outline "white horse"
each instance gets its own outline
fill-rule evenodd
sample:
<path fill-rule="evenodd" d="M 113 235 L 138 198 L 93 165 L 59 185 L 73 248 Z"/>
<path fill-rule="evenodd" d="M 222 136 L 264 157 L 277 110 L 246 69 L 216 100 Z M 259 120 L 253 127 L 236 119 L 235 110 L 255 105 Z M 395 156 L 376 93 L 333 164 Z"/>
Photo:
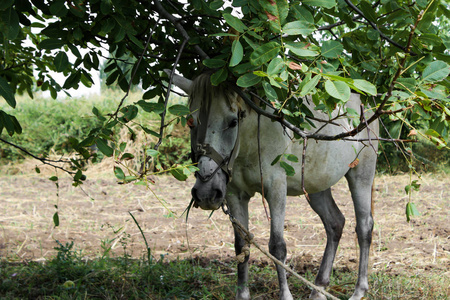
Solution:
<path fill-rule="evenodd" d="M 285 170 L 278 164 L 270 164 L 280 153 L 293 154 L 301 159 L 303 147 L 298 140 L 294 140 L 291 131 L 265 117 L 261 117 L 260 124 L 261 167 L 263 172 L 263 189 L 271 212 L 269 252 L 284 263 L 286 256 L 286 246 L 283 236 L 286 200 L 287 195 L 293 196 L 303 194 L 303 186 L 309 195 L 311 208 L 320 216 L 327 234 L 327 243 L 315 284 L 324 288 L 329 284 L 332 267 L 339 241 L 344 227 L 345 219 L 332 197 L 330 188 L 345 176 L 348 182 L 354 204 L 357 222 L 356 229 L 360 249 L 359 274 L 354 293 L 350 299 L 361 299 L 369 288 L 368 281 L 368 264 L 373 225 L 371 206 L 372 197 L 371 193 L 377 158 L 377 141 L 373 140 L 370 147 L 360 142 L 350 141 L 308 141 L 304 169 L 304 181 L 302 187 L 302 162 L 296 163 L 289 162 L 295 170 L 295 176 L 287 176 Z M 192 81 L 174 74 L 173 82 L 190 96 L 190 110 L 193 118 L 190 123 L 193 160 L 198 163 L 197 179 L 192 191 L 194 206 L 209 210 L 218 209 L 226 199 L 232 215 L 248 228 L 248 206 L 249 200 L 256 192 L 262 192 L 257 138 L 258 132 L 258 114 L 248 110 L 244 117 L 244 109 L 248 109 L 242 99 L 226 85 L 216 87 L 211 85 L 209 76 L 204 74 Z M 251 299 L 247 283 L 248 279 L 248 255 L 244 262 L 238 264 L 238 274 L 236 299 Z M 327 124 L 319 121 L 315 121 L 316 130 L 326 124 L 320 131 L 321 134 L 334 135 L 353 128 L 351 120 L 342 118 Z M 280 299 L 293 299 L 287 283 L 285 270 L 277 265 L 278 278 L 280 289 Z M 370 131 L 373 139 L 378 132 L 378 124 L 372 124 L 370 130 L 364 130 L 354 138 L 368 139 Z M 353 93 L 346 106 L 359 110 L 360 102 L 359 95 Z M 314 105 L 303 99 L 317 119 L 328 120 L 328 115 L 314 110 Z M 240 254 L 245 242 L 235 231 L 235 246 L 236 254 Z M 312 291 L 310 299 L 326 299 L 320 292 Z M 359 158 L 359 164 L 352 168 L 348 165 Z"/>

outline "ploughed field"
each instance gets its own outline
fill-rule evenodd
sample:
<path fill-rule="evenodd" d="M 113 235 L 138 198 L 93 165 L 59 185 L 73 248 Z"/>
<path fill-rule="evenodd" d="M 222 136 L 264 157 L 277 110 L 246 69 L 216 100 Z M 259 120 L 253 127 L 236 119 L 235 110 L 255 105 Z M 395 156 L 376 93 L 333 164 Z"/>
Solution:
<path fill-rule="evenodd" d="M 139 185 L 120 185 L 108 174 L 91 174 L 81 188 L 72 187 L 70 179 L 61 175 L 58 182 L 59 188 L 43 174 L 0 176 L 0 258 L 12 261 L 46 260 L 56 255 L 56 240 L 63 244 L 74 241 L 74 250 L 81 250 L 81 255 L 91 258 L 102 256 L 111 247 L 110 255 L 121 256 L 125 252 L 135 258 L 146 257 L 146 246 L 140 231 L 130 214 L 135 217 L 146 238 L 154 258 L 164 257 L 171 260 L 195 257 L 207 258 L 225 262 L 234 259 L 233 233 L 231 225 L 227 217 L 219 210 L 213 213 L 192 208 L 186 223 L 186 215 L 182 215 L 190 200 L 190 191 L 194 178 L 180 182 L 169 176 L 157 176 L 151 190 Z M 421 215 L 413 217 L 410 223 L 406 223 L 405 208 L 408 198 L 403 188 L 410 182 L 409 175 L 387 176 L 377 176 L 375 183 L 375 223 L 370 264 L 371 272 L 382 271 L 389 274 L 405 274 L 420 276 L 425 273 L 437 275 L 444 282 L 450 283 L 450 176 L 442 174 L 427 174 L 422 176 L 420 191 L 412 194 L 411 201 L 415 203 Z M 289 264 L 302 273 L 308 270 L 316 273 L 326 242 L 325 232 L 319 218 L 309 206 L 304 196 L 288 198 L 285 232 Z M 357 270 L 358 254 L 353 206 L 345 180 L 341 180 L 333 189 L 334 198 L 346 218 L 346 224 L 335 262 L 335 268 L 346 270 Z M 268 246 L 269 224 L 261 198 L 258 194 L 250 202 L 250 229 L 259 243 Z M 268 259 L 252 247 L 251 262 L 265 265 Z M 54 228 L 53 215 L 58 211 L 60 225 Z"/>

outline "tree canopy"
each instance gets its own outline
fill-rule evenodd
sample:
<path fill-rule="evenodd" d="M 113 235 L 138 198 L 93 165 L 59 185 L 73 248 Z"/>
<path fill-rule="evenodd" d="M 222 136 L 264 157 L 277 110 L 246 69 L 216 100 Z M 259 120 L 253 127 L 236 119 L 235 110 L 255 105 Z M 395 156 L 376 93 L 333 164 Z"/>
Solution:
<path fill-rule="evenodd" d="M 404 0 L 370 2 L 355 0 L 235 0 L 231 1 L 213 0 L 152 0 L 3 0 L 0 4 L 0 94 L 11 107 L 16 107 L 16 94 L 28 93 L 32 97 L 37 90 L 50 91 L 52 97 L 57 98 L 57 92 L 94 84 L 90 72 L 101 68 L 102 48 L 109 52 L 104 70 L 107 75 L 106 85 L 118 84 L 125 94 L 116 111 L 106 115 L 92 110 L 102 123 L 83 140 L 71 140 L 81 159 L 89 159 L 92 155 L 86 148 L 95 144 L 107 157 L 121 153 L 121 147 L 113 143 L 113 127 L 132 121 L 139 112 L 153 113 L 161 117 L 161 131 L 156 132 L 141 124 L 145 132 L 162 138 L 165 113 L 169 109 L 185 123 L 189 110 L 185 107 L 168 103 L 171 81 L 163 70 L 172 69 L 190 79 L 208 69 L 212 70 L 211 82 L 215 86 L 227 81 L 241 87 L 237 91 L 244 100 L 257 96 L 263 106 L 274 106 L 276 114 L 268 116 L 292 128 L 298 136 L 316 139 L 349 138 L 372 122 L 383 116 L 424 136 L 441 148 L 448 147 L 450 119 L 449 81 L 450 67 L 449 6 L 446 1 Z M 360 93 L 367 109 L 359 111 L 348 109 L 342 112 L 343 116 L 352 118 L 357 128 L 333 137 L 326 137 L 304 130 L 311 129 L 311 114 L 302 103 L 301 97 L 311 95 L 317 109 L 329 112 L 349 99 L 351 91 Z M 0 134 L 21 134 L 20 122 L 13 115 L 0 110 Z M 139 85 L 143 91 L 142 100 L 126 106 L 122 104 L 132 85 Z M 73 159 L 73 174 L 76 182 L 82 178 L 81 166 Z M 53 72 L 63 73 L 66 79 L 61 86 L 52 77 Z M 389 139 L 399 139 L 391 131 Z M 120 170 L 115 176 L 126 178 Z M 185 175 L 189 170 L 176 171 Z M 375 114 L 368 116 L 368 110 Z"/>

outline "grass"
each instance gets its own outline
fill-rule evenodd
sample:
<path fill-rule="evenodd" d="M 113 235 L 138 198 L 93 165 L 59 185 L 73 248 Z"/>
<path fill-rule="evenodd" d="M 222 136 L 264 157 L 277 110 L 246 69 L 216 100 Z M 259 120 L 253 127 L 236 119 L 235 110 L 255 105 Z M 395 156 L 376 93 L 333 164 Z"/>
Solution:
<path fill-rule="evenodd" d="M 74 152 L 72 138 L 83 141 L 91 130 L 102 124 L 93 112 L 94 106 L 104 117 L 114 112 L 123 96 L 122 92 L 111 90 L 105 90 L 102 95 L 76 98 L 55 100 L 37 95 L 35 99 L 29 99 L 24 96 L 19 98 L 16 110 L 0 102 L 0 109 L 16 117 L 23 128 L 22 134 L 16 134 L 9 137 L 4 129 L 1 137 L 14 144 L 17 145 L 38 156 L 58 156 L 65 155 L 73 157 Z M 127 124 L 135 132 L 132 136 L 127 127 L 118 125 L 114 129 L 114 137 L 117 145 L 123 143 L 127 145 L 126 152 L 133 154 L 136 158 L 133 162 L 139 167 L 143 158 L 144 147 L 148 148 L 154 146 L 158 139 L 154 136 L 145 133 L 138 124 L 141 124 L 159 133 L 160 120 L 158 115 L 146 112 L 140 109 L 137 117 Z M 166 119 L 165 137 L 159 150 L 161 154 L 158 162 L 165 170 L 175 164 L 179 164 L 188 159 L 189 145 L 188 135 L 185 128 L 176 122 L 177 118 L 169 113 Z M 24 160 L 28 156 L 18 149 L 0 142 L 0 164 L 4 164 Z M 142 93 L 130 93 L 123 106 L 134 104 L 141 99 Z M 174 97 L 171 101 L 171 105 L 183 103 L 187 100 L 180 97 Z M 99 152 L 99 158 L 103 159 L 103 155 Z"/>
<path fill-rule="evenodd" d="M 57 255 L 44 263 L 34 262 L 11 263 L 5 260 L 0 261 L 0 299 L 16 299 L 20 298 L 37 299 L 181 299 L 233 299 L 235 292 L 235 277 L 236 263 L 232 261 L 220 262 L 216 260 L 195 258 L 180 260 L 168 261 L 162 256 L 158 258 L 151 257 L 150 262 L 146 259 L 133 259 L 126 255 L 113 259 L 107 255 L 96 259 L 87 259 L 79 252 L 73 250 L 73 242 L 64 244 L 57 242 Z M 380 271 L 369 275 L 370 291 L 365 299 L 448 299 L 448 280 L 434 274 L 391 274 Z M 278 294 L 278 285 L 276 279 L 276 272 L 273 266 L 264 261 L 251 263 L 249 287 L 253 297 L 259 299 L 276 299 Z M 356 272 L 343 268 L 334 271 L 329 291 L 341 299 L 348 299 L 351 295 L 357 276 Z M 290 280 L 291 291 L 296 298 L 306 298 L 310 290 L 292 276 Z M 304 275 L 309 280 L 314 281 L 314 275 L 308 271 Z"/>

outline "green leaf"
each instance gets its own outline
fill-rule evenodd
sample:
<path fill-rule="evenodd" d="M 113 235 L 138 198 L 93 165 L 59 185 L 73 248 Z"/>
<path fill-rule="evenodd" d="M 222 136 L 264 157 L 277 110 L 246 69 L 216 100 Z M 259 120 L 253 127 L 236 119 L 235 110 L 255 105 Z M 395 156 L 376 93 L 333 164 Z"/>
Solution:
<path fill-rule="evenodd" d="M 58 177 L 57 176 L 53 176 L 48 179 L 54 182 L 58 181 Z"/>
<path fill-rule="evenodd" d="M 313 49 L 307 49 L 309 48 L 309 44 L 302 42 L 303 43 L 290 42 L 286 42 L 285 44 L 288 49 L 295 54 L 301 57 L 313 57 L 319 55 L 319 52 Z"/>
<path fill-rule="evenodd" d="M 305 4 L 314 6 L 318 6 L 328 8 L 332 8 L 336 6 L 336 4 L 335 0 L 303 0 L 302 3 Z"/>
<path fill-rule="evenodd" d="M 422 74 L 422 81 L 432 83 L 444 80 L 450 73 L 450 66 L 446 63 L 442 61 L 434 61 L 428 65 L 424 70 Z"/>
<path fill-rule="evenodd" d="M 35 172 L 39 174 L 41 172 L 39 168 L 36 166 L 35 168 Z"/>
<path fill-rule="evenodd" d="M 18 15 L 14 8 L 11 6 L 1 13 L 2 20 L 6 25 L 6 29 L 4 33 L 5 37 L 10 40 L 11 40 L 15 39 L 18 35 L 20 30 L 19 19 Z"/>
<path fill-rule="evenodd" d="M 270 100 L 273 101 L 277 100 L 278 97 L 276 92 L 272 86 L 267 82 L 263 82 L 263 85 L 262 83 L 265 93 L 266 97 Z"/>
<path fill-rule="evenodd" d="M 286 155 L 287 160 L 291 161 L 292 162 L 299 162 L 299 161 L 298 157 L 292 154 L 287 154 L 289 155 Z"/>
<path fill-rule="evenodd" d="M 360 9 L 361 9 L 364 14 L 364 16 L 374 23 L 377 23 L 377 18 L 375 10 L 372 5 L 372 4 L 366 1 L 361 1 L 359 4 Z"/>
<path fill-rule="evenodd" d="M 53 62 L 55 66 L 57 72 L 62 72 L 67 68 L 69 64 L 69 60 L 67 55 L 66 53 L 61 51 L 55 57 Z"/>
<path fill-rule="evenodd" d="M 321 55 L 326 58 L 337 58 L 343 51 L 343 45 L 339 42 L 333 40 L 329 40 L 324 42 L 321 49 Z"/>
<path fill-rule="evenodd" d="M 121 156 L 120 160 L 130 160 L 134 158 L 135 156 L 133 154 L 129 153 L 125 153 Z"/>
<path fill-rule="evenodd" d="M 53 220 L 54 224 L 55 227 L 59 226 L 60 222 L 59 221 L 59 217 L 58 212 L 55 212 L 53 216 Z"/>
<path fill-rule="evenodd" d="M 156 137 L 160 138 L 161 136 L 161 134 L 154 131 L 143 126 L 140 127 L 144 130 L 145 133 L 150 134 Z"/>
<path fill-rule="evenodd" d="M 13 89 L 11 87 L 7 81 L 2 77 L 0 77 L 0 94 L 12 108 L 15 108 L 16 106 L 16 102 Z"/>
<path fill-rule="evenodd" d="M 243 57 L 243 47 L 239 40 L 234 40 L 232 46 L 232 55 L 229 64 L 230 67 L 233 67 L 237 65 L 242 61 Z"/>
<path fill-rule="evenodd" d="M 183 169 L 185 168 L 182 166 L 180 167 L 179 167 L 171 169 L 170 170 L 171 175 L 175 177 L 177 180 L 181 181 L 185 181 L 188 177 L 188 175 L 186 175 Z"/>
<path fill-rule="evenodd" d="M 10 7 L 14 4 L 14 0 L 3 0 L 1 1 L 0 2 L 0 10 L 5 10 Z"/>
<path fill-rule="evenodd" d="M 114 166 L 114 173 L 117 179 L 118 178 L 120 180 L 124 180 L 125 178 L 125 174 L 121 168 L 117 166 Z"/>
<path fill-rule="evenodd" d="M 203 63 L 206 67 L 214 69 L 223 67 L 226 63 L 227 62 L 221 59 L 205 59 L 204 61 L 203 59 Z"/>
<path fill-rule="evenodd" d="M 315 87 L 319 82 L 321 78 L 321 76 L 320 75 L 316 75 L 308 81 L 302 87 L 300 94 L 300 97 L 303 97 L 307 95 L 311 90 L 315 88 Z"/>
<path fill-rule="evenodd" d="M 280 44 L 276 42 L 271 42 L 264 44 L 256 49 L 257 50 L 254 50 L 250 57 L 250 62 L 254 65 L 261 65 L 271 60 L 277 56 L 281 48 Z"/>
<path fill-rule="evenodd" d="M 162 114 L 160 113 L 164 112 L 164 105 L 163 103 L 159 103 L 149 102 L 143 100 L 139 100 L 137 103 L 144 111 L 148 112 L 152 112 L 158 114 Z"/>
<path fill-rule="evenodd" d="M 215 0 L 213 1 L 212 1 L 210 5 L 209 5 L 212 10 L 217 10 L 223 6 L 224 2 L 223 0 Z"/>
<path fill-rule="evenodd" d="M 237 82 L 236 83 L 238 86 L 246 88 L 257 84 L 258 83 L 262 80 L 262 77 L 260 77 L 252 73 L 247 73 L 238 78 Z"/>
<path fill-rule="evenodd" d="M 222 82 L 226 80 L 228 76 L 228 72 L 227 68 L 222 68 L 220 69 L 211 75 L 211 84 L 215 86 L 217 86 Z"/>
<path fill-rule="evenodd" d="M 145 48 L 143 43 L 137 38 L 132 34 L 128 33 L 127 34 L 128 38 L 137 46 L 139 47 L 137 48 L 143 49 Z"/>
<path fill-rule="evenodd" d="M 289 4 L 287 0 L 272 0 L 268 1 L 264 0 L 265 1 L 259 1 L 259 3 L 263 8 L 267 15 L 271 14 L 270 15 L 270 24 L 273 30 L 280 32 L 282 24 L 284 24 L 289 12 Z"/>
<path fill-rule="evenodd" d="M 308 22 L 304 21 L 294 21 L 288 23 L 284 25 L 283 30 L 283 34 L 292 35 L 300 35 L 307 36 L 309 35 L 316 30 L 316 27 L 312 24 Z"/>
<path fill-rule="evenodd" d="M 278 161 L 279 162 L 282 156 L 281 154 L 279 155 L 271 162 L 271 166 L 275 165 Z"/>
<path fill-rule="evenodd" d="M 285 66 L 284 60 L 283 59 L 279 57 L 276 57 L 272 59 L 267 68 L 267 71 L 268 75 L 272 76 L 274 75 L 278 75 Z"/>
<path fill-rule="evenodd" d="M 58 49 L 65 45 L 65 42 L 61 40 L 57 39 L 45 39 L 39 43 L 39 47 L 43 49 L 49 50 Z"/>
<path fill-rule="evenodd" d="M 146 149 L 146 153 L 149 157 L 150 156 L 154 158 L 158 157 L 161 153 L 159 151 L 152 149 L 148 149 L 147 151 Z"/>
<path fill-rule="evenodd" d="M 228 24 L 229 25 L 239 32 L 241 32 L 241 33 L 248 29 L 248 27 L 238 18 L 227 13 L 224 13 L 223 16 L 225 20 Z"/>
<path fill-rule="evenodd" d="M 96 140 L 96 144 L 99 150 L 105 155 L 109 157 L 111 157 L 112 156 L 114 151 L 107 143 L 107 141 L 101 138 L 99 138 Z"/>
<path fill-rule="evenodd" d="M 172 114 L 178 116 L 184 116 L 189 114 L 190 112 L 189 108 L 184 105 L 178 104 L 177 104 L 168 108 L 168 111 Z"/>
<path fill-rule="evenodd" d="M 49 10 L 52 14 L 58 17 L 63 17 L 67 15 L 68 10 L 66 6 L 65 5 L 66 0 L 59 0 L 55 1 L 50 5 Z"/>
<path fill-rule="evenodd" d="M 77 181 L 81 179 L 82 175 L 83 175 L 81 170 L 78 170 L 74 176 L 73 178 L 75 182 L 76 181 Z"/>
<path fill-rule="evenodd" d="M 377 90 L 376 86 L 369 82 L 365 80 L 359 79 L 355 79 L 353 83 L 355 87 L 364 92 L 365 92 L 370 95 L 375 96 L 377 95 Z"/>
<path fill-rule="evenodd" d="M 406 212 L 407 222 L 411 222 L 410 221 L 411 216 L 419 216 L 420 214 L 416 207 L 414 203 L 410 202 L 409 201 L 406 205 Z"/>
<path fill-rule="evenodd" d="M 339 81 L 335 81 L 327 80 L 325 83 L 325 89 L 328 94 L 333 97 L 341 100 L 345 102 L 349 100 L 351 92 L 350 88 L 349 87 L 345 82 Z"/>
<path fill-rule="evenodd" d="M 224 36 L 231 37 L 236 37 L 236 38 L 240 36 L 238 35 L 229 33 L 221 32 L 220 33 L 216 33 L 208 35 L 211 37 L 211 36 L 215 36 L 226 37 Z"/>
<path fill-rule="evenodd" d="M 282 162 L 281 160 L 280 165 L 285 171 L 287 176 L 294 176 L 295 174 L 295 170 L 292 166 L 287 163 L 283 161 Z"/>

